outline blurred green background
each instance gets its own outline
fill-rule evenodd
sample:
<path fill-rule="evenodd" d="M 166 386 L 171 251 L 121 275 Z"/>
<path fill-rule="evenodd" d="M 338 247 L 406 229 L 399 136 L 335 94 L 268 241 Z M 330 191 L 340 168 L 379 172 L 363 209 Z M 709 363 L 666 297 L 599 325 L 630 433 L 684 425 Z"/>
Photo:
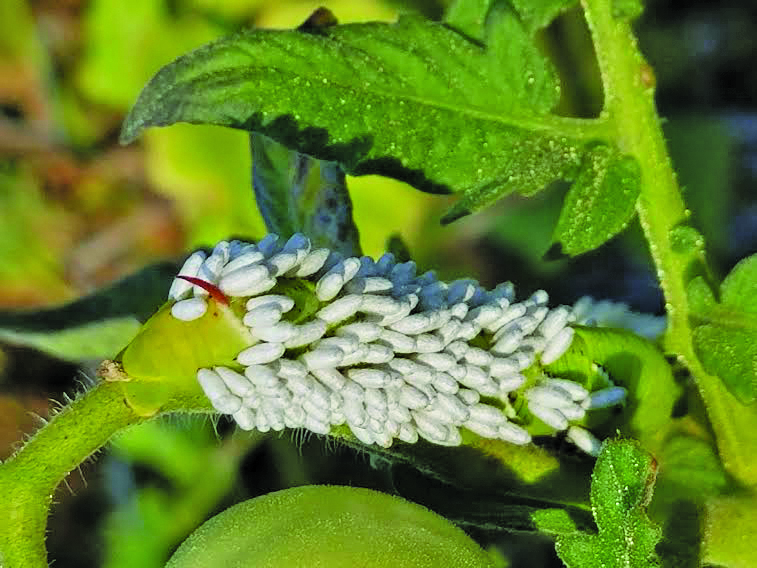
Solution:
<path fill-rule="evenodd" d="M 396 19 L 397 13 L 411 11 L 440 19 L 446 2 L 439 0 L 394 1 L 386 0 L 1 0 L 0 5 L 0 310 L 40 308 L 75 299 L 155 261 L 179 258 L 185 251 L 229 237 L 258 238 L 265 233 L 250 187 L 250 163 L 246 133 L 218 128 L 182 125 L 149 131 L 138 143 L 123 148 L 116 143 L 121 121 L 149 77 L 171 59 L 220 35 L 245 27 L 297 27 L 318 5 L 330 8 L 341 22 Z M 318 439 L 234 433 L 228 423 L 177 417 L 152 423 L 123 435 L 103 457 L 71 476 L 59 493 L 51 522 L 49 547 L 57 566 L 161 566 L 172 549 L 207 516 L 237 501 L 280 488 L 307 483 L 346 483 L 397 491 L 397 475 L 366 456 Z M 649 5 L 638 26 L 641 44 L 656 72 L 659 104 L 675 162 L 695 221 L 704 232 L 717 271 L 722 275 L 740 258 L 757 250 L 757 70 L 757 11 L 752 2 L 656 1 Z M 399 233 L 422 268 L 435 268 L 442 277 L 474 276 L 488 285 L 511 279 L 524 295 L 543 286 L 557 302 L 572 302 L 585 293 L 626 301 L 637 309 L 661 313 L 662 302 L 637 224 L 599 251 L 571 260 L 543 262 L 565 188 L 558 184 L 530 200 L 510 197 L 483 213 L 443 228 L 437 222 L 454 198 L 427 195 L 396 181 L 372 176 L 348 179 L 364 253 L 380 255 L 389 237 Z M 31 412 L 46 417 L 65 392 L 72 393 L 93 374 L 96 361 L 66 363 L 19 345 L 0 343 L 0 458 L 8 456 L 24 435 L 38 426 Z M 553 58 L 565 85 L 558 113 L 594 117 L 601 107 L 601 91 L 588 34 L 578 10 L 562 15 L 541 37 L 542 48 Z M 512 552 L 512 565 L 552 565 L 556 560 L 549 544 L 535 550 L 510 536 L 495 532 L 478 537 Z"/>

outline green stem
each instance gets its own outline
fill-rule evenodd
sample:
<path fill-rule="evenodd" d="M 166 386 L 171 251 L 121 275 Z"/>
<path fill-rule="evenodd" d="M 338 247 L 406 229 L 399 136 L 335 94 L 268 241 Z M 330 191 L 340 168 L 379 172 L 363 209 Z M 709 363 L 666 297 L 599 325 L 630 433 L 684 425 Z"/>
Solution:
<path fill-rule="evenodd" d="M 56 488 L 63 479 L 82 462 L 105 444 L 117 431 L 146 419 L 137 415 L 125 402 L 121 385 L 117 383 L 102 382 L 67 406 L 39 431 L 12 457 L 0 466 L 0 492 L 4 496 L 0 504 L 0 564 L 5 568 L 45 568 L 49 565 L 44 542 L 48 512 Z"/>
<path fill-rule="evenodd" d="M 757 447 L 757 434 L 743 428 L 753 419 L 723 385 L 719 378 L 706 372 L 695 355 L 686 287 L 692 252 L 676 250 L 672 245 L 672 232 L 675 227 L 687 222 L 689 217 L 667 150 L 655 104 L 652 72 L 639 50 L 629 21 L 613 14 L 614 1 L 606 0 L 581 0 L 585 15 L 594 43 L 605 92 L 603 116 L 615 125 L 615 139 L 622 151 L 635 157 L 641 166 L 642 188 L 637 207 L 640 222 L 648 242 L 665 298 L 669 322 L 666 338 L 666 348 L 684 360 L 695 379 L 717 438 L 720 455 L 726 468 L 741 481 L 752 485 L 757 483 L 757 470 L 750 456 Z"/>

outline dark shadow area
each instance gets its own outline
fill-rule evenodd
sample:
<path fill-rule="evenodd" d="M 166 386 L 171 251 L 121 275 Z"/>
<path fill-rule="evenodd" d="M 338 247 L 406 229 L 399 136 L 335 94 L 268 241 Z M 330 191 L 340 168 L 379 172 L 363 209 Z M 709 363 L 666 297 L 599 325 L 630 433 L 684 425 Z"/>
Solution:
<path fill-rule="evenodd" d="M 679 501 L 672 505 L 671 513 L 663 529 L 663 540 L 657 545 L 656 550 L 662 560 L 662 568 L 696 568 L 700 566 L 701 550 L 701 545 L 704 535 L 704 525 L 705 519 L 703 507 L 689 501 Z"/>

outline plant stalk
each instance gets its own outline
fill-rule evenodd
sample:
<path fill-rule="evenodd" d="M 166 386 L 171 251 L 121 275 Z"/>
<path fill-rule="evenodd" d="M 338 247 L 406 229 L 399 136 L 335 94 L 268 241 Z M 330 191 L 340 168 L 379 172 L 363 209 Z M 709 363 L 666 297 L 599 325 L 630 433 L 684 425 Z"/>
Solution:
<path fill-rule="evenodd" d="M 19 451 L 0 466 L 0 494 L 4 495 L 0 507 L 0 564 L 5 568 L 48 568 L 48 560 L 45 545 L 45 536 L 48 513 L 57 486 L 68 474 L 99 449 L 117 432 L 147 419 L 137 415 L 124 399 L 121 385 L 113 382 L 99 382 L 96 386 L 67 405 L 31 438 Z"/>
<path fill-rule="evenodd" d="M 664 295 L 669 321 L 665 339 L 665 349 L 678 355 L 688 367 L 695 380 L 716 436 L 721 459 L 730 473 L 748 485 L 757 485 L 757 468 L 752 457 L 757 449 L 757 433 L 753 427 L 755 419 L 752 411 L 744 407 L 725 387 L 719 378 L 706 372 L 695 354 L 686 286 L 689 280 L 686 272 L 690 265 L 691 253 L 673 248 L 672 232 L 675 227 L 688 222 L 689 212 L 686 208 L 668 152 L 654 101 L 654 78 L 651 69 L 642 56 L 628 19 L 613 13 L 615 3 L 608 0 L 581 0 L 585 15 L 595 46 L 605 94 L 603 117 L 615 126 L 615 139 L 622 152 L 634 156 L 640 164 L 642 177 L 641 192 L 636 207 Z"/>

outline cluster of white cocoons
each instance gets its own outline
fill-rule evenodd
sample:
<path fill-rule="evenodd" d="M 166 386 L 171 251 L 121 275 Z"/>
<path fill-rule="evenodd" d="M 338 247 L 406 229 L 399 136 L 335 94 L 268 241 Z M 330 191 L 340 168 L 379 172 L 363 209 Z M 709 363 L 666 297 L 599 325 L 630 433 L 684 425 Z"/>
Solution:
<path fill-rule="evenodd" d="M 197 251 L 187 259 L 179 274 L 201 279 L 218 287 L 230 299 L 241 298 L 247 305 L 243 320 L 255 343 L 237 355 L 238 370 L 225 367 L 198 370 L 197 379 L 216 410 L 231 415 L 241 428 L 263 431 L 302 428 L 325 435 L 335 426 L 346 425 L 361 442 L 389 447 L 395 438 L 412 444 L 421 437 L 435 444 L 453 446 L 461 444 L 461 426 L 483 437 L 521 444 L 530 443 L 531 435 L 514 421 L 515 414 L 481 401 L 483 397 L 501 400 L 506 409 L 509 395 L 524 386 L 526 379 L 522 372 L 539 359 L 543 365 L 557 360 L 568 348 L 574 335 L 572 307 L 547 308 L 548 294 L 540 290 L 524 301 L 516 302 L 510 282 L 486 291 L 470 278 L 447 283 L 439 281 L 431 271 L 417 276 L 415 262 L 397 262 L 389 252 L 376 261 L 366 256 L 345 258 L 325 248 L 313 248 L 308 238 L 298 233 L 285 241 L 271 234 L 256 244 L 221 241 L 210 255 Z M 567 430 L 567 438 L 589 453 L 596 454 L 600 443 L 587 431 L 569 423 L 581 419 L 589 409 L 624 403 L 625 389 L 614 387 L 591 393 L 576 383 L 546 377 L 523 393 L 532 414 L 556 430 Z M 201 317 L 207 309 L 207 290 L 177 278 L 169 291 L 173 317 L 187 321 Z M 281 279 L 305 279 L 313 284 L 319 307 L 306 321 L 290 322 L 286 314 L 295 308 L 295 300 L 274 290 Z"/>

